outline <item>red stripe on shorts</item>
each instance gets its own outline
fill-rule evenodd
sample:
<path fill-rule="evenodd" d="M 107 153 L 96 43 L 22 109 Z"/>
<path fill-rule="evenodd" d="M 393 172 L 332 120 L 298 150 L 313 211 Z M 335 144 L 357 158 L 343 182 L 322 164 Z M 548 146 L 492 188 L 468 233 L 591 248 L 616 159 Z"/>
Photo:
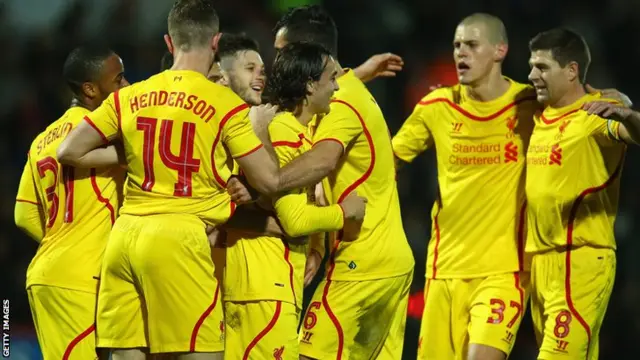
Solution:
<path fill-rule="evenodd" d="M 62 360 L 68 360 L 74 348 L 85 338 L 95 331 L 95 324 L 92 324 L 90 327 L 80 334 L 70 342 L 66 349 L 62 358 Z"/>
<path fill-rule="evenodd" d="M 243 360 L 249 360 L 249 355 L 251 351 L 263 337 L 271 331 L 274 327 L 279 317 L 281 310 L 281 301 L 276 301 L 276 309 L 274 315 L 271 320 L 267 325 L 251 342 L 247 348 L 243 356 Z"/>
<path fill-rule="evenodd" d="M 215 292 L 213 301 L 211 305 L 206 309 L 197 322 L 193 329 L 191 338 L 190 343 L 190 352 L 195 352 L 196 341 L 199 330 L 205 320 L 211 313 L 214 309 L 216 305 L 218 300 L 219 290 L 219 284 L 218 282 Z"/>

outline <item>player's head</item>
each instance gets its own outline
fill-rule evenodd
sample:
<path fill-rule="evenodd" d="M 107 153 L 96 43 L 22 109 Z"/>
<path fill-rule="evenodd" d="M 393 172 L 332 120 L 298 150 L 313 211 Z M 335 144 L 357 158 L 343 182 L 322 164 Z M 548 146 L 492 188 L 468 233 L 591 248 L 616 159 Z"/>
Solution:
<path fill-rule="evenodd" d="M 173 65 L 173 56 L 170 52 L 166 52 L 161 59 L 161 71 L 169 70 Z"/>
<path fill-rule="evenodd" d="M 228 86 L 247 103 L 251 105 L 259 105 L 265 85 L 265 81 L 264 64 L 260 55 L 257 42 L 251 38 L 243 34 L 233 34 L 225 33 L 220 38 L 216 55 L 216 59 L 220 69 L 222 77 L 218 82 L 223 85 Z"/>
<path fill-rule="evenodd" d="M 219 36 L 219 19 L 211 0 L 176 0 L 168 16 L 168 35 L 165 35 L 165 41 L 168 48 L 169 52 L 175 55 L 178 52 L 186 53 L 194 51 L 205 51 L 209 53 L 211 63 L 213 62 L 213 58 Z"/>
<path fill-rule="evenodd" d="M 73 93 L 75 99 L 90 107 L 97 107 L 113 92 L 125 86 L 129 85 L 124 76 L 124 69 L 122 61 L 119 56 L 110 49 L 106 47 L 98 46 L 83 46 L 72 50 L 66 59 L 63 68 L 63 75 L 65 80 Z"/>
<path fill-rule="evenodd" d="M 506 30 L 502 21 L 497 17 L 489 14 L 481 13 L 475 13 L 463 19 L 459 24 L 456 29 L 453 42 L 454 48 L 454 60 L 456 64 L 459 83 L 465 85 L 473 85 L 485 79 L 496 69 L 502 71 L 500 66 L 506 55 L 508 50 L 508 40 Z"/>
<path fill-rule="evenodd" d="M 267 92 L 270 103 L 278 105 L 280 109 L 292 112 L 295 112 L 306 106 L 312 114 L 328 113 L 330 102 L 335 91 L 339 89 L 336 81 L 337 67 L 329 51 L 319 44 L 303 42 L 289 44 L 283 47 L 276 57 L 267 85 Z"/>
<path fill-rule="evenodd" d="M 554 104 L 573 88 L 579 87 L 585 83 L 587 72 L 591 58 L 587 43 L 582 36 L 568 29 L 557 28 L 537 34 L 530 42 L 529 47 L 531 54 L 529 62 L 531 67 L 529 79 L 536 89 L 538 101 L 545 104 Z"/>
<path fill-rule="evenodd" d="M 331 17 L 322 7 L 315 5 L 292 8 L 280 18 L 273 30 L 275 37 L 274 47 L 278 50 L 284 47 L 286 44 L 294 42 L 309 42 L 319 44 L 328 49 L 334 58 L 337 58 L 337 43 L 338 33 L 336 25 L 334 21 Z"/>

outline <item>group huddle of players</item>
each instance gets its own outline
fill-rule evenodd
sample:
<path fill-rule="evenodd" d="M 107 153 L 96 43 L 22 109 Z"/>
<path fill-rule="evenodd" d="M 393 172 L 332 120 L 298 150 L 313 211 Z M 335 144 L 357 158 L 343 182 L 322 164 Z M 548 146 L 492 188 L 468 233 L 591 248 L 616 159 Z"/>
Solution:
<path fill-rule="evenodd" d="M 374 56 L 356 69 L 342 68 L 337 57 L 337 29 L 331 17 L 318 5 L 292 9 L 276 24 L 274 44 L 278 52 L 267 80 L 256 41 L 243 35 L 220 33 L 218 16 L 208 0 L 177 0 L 169 14 L 166 41 L 170 56 L 163 60 L 163 72 L 129 86 L 120 58 L 109 49 L 77 48 L 69 56 L 62 71 L 75 97 L 69 110 L 33 141 L 20 184 L 15 207 L 16 224 L 41 244 L 27 272 L 27 290 L 36 331 L 45 359 L 91 359 L 110 355 L 114 359 L 176 358 L 185 359 L 401 359 L 409 289 L 415 264 L 403 228 L 394 171 L 428 148 L 437 148 L 439 194 L 432 211 L 432 231 L 427 260 L 425 296 L 418 359 L 507 359 L 529 299 L 540 351 L 537 359 L 598 359 L 598 335 L 612 289 L 616 262 L 613 225 L 617 208 L 620 174 L 627 144 L 640 142 L 640 114 L 631 110 L 627 97 L 614 90 L 596 90 L 585 84 L 590 55 L 583 37 L 569 30 L 555 29 L 540 33 L 530 41 L 531 87 L 502 76 L 501 65 L 509 48 L 504 24 L 491 14 L 473 14 L 457 26 L 453 44 L 459 84 L 435 90 L 423 98 L 392 140 L 383 115 L 363 81 L 392 74 L 403 66 L 400 58 L 390 54 Z M 325 255 L 329 256 L 327 269 L 301 321 L 303 289 L 315 276 Z"/>

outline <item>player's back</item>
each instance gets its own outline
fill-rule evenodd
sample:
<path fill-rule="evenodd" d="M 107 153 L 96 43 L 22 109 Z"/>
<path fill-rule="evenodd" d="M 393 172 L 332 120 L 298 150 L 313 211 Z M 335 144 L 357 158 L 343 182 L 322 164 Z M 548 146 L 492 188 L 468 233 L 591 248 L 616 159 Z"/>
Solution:
<path fill-rule="evenodd" d="M 432 209 L 432 231 L 427 262 L 427 276 L 431 278 L 459 278 L 480 277 L 516 271 L 525 266 L 523 255 L 524 247 L 524 213 L 525 209 L 524 176 L 526 150 L 533 127 L 532 115 L 539 105 L 530 86 L 510 80 L 510 87 L 503 95 L 491 101 L 481 102 L 470 97 L 465 86 L 458 85 L 433 91 L 421 100 L 393 140 L 395 155 L 402 160 L 410 163 L 421 151 L 435 146 L 438 166 L 438 197 Z M 502 261 L 495 261 L 498 256 Z"/>
<path fill-rule="evenodd" d="M 330 117 L 320 120 L 314 138 L 314 142 L 332 139 L 333 132 L 342 144 L 350 135 L 345 133 L 352 132 L 356 135 L 345 145 L 345 155 L 335 171 L 324 183 L 327 196 L 332 203 L 340 203 L 351 191 L 357 191 L 359 195 L 368 199 L 366 215 L 357 239 L 352 242 L 339 242 L 334 252 L 335 268 L 329 267 L 329 279 L 340 280 L 360 280 L 381 278 L 406 274 L 413 269 L 414 261 L 403 227 L 395 178 L 394 161 L 389 132 L 382 112 L 375 100 L 366 87 L 350 70 L 338 79 L 340 88 L 335 94 L 331 106 Z M 339 125 L 346 120 L 351 124 L 345 126 Z M 335 134 L 338 130 L 344 134 Z"/>
<path fill-rule="evenodd" d="M 72 107 L 59 119 L 53 123 L 33 141 L 30 149 L 27 167 L 24 173 L 31 172 L 31 179 L 24 175 L 21 182 L 32 181 L 39 203 L 44 211 L 45 223 L 44 236 L 36 254 L 27 271 L 27 287 L 34 285 L 49 285 L 93 292 L 97 291 L 97 279 L 103 254 L 109 234 L 118 210 L 119 198 L 124 172 L 120 168 L 106 169 L 79 169 L 59 164 L 56 157 L 56 152 L 59 145 L 72 128 L 78 124 L 89 111 L 80 107 Z M 21 189 L 31 184 L 21 184 Z"/>
<path fill-rule="evenodd" d="M 233 205 L 225 189 L 231 170 L 226 164 L 228 158 L 226 140 L 239 130 L 246 131 L 248 106 L 228 88 L 210 82 L 202 74 L 192 71 L 172 71 L 168 70 L 139 83 L 116 92 L 114 101 L 125 146 L 129 175 L 122 213 L 134 215 L 168 214 L 177 213 L 195 215 L 208 224 L 215 225 L 225 222 L 233 211 Z M 233 157 L 243 156 L 237 146 L 229 150 Z"/>

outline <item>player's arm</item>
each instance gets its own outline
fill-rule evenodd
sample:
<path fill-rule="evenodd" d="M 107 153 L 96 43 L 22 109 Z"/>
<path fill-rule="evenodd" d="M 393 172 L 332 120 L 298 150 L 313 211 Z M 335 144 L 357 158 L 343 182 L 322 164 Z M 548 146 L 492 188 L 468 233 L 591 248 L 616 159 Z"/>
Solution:
<path fill-rule="evenodd" d="M 409 163 L 418 155 L 433 145 L 433 138 L 430 130 L 428 127 L 426 119 L 426 110 L 423 105 L 417 104 L 412 113 L 403 124 L 399 131 L 392 139 L 392 145 L 396 163 L 396 170 L 404 164 Z"/>
<path fill-rule="evenodd" d="M 400 56 L 390 53 L 386 53 L 382 54 L 377 54 L 372 56 L 362 64 L 353 70 L 355 75 L 363 82 L 368 82 L 378 77 L 395 77 L 397 72 L 402 70 L 404 64 L 403 60 Z"/>
<path fill-rule="evenodd" d="M 239 165 L 250 185 L 262 194 L 271 195 L 278 192 L 279 172 L 279 167 L 275 159 L 270 155 L 254 132 L 248 116 L 249 112 L 248 105 L 241 105 L 228 112 L 229 119 L 222 128 L 222 140 L 230 151 L 232 156 Z"/>
<path fill-rule="evenodd" d="M 29 159 L 26 164 L 22 174 L 20 182 L 14 210 L 15 225 L 36 241 L 40 242 L 44 236 L 45 230 L 45 221 L 44 210 L 37 196 L 36 187 Z"/>
<path fill-rule="evenodd" d="M 280 176 L 279 191 L 287 191 L 297 188 L 305 188 L 317 184 L 337 167 L 347 146 L 358 136 L 363 132 L 362 125 L 357 114 L 352 107 L 342 102 L 333 101 L 331 105 L 331 111 L 320 121 L 314 137 L 314 145 L 311 150 L 298 157 L 280 170 Z"/>
<path fill-rule="evenodd" d="M 308 235 L 319 232 L 338 231 L 344 226 L 344 213 L 341 205 L 337 204 L 325 207 L 321 207 L 308 203 L 308 197 L 306 193 L 300 194 L 289 194 L 279 197 L 274 203 L 274 208 L 282 226 L 286 233 L 290 237 L 299 237 Z"/>
<path fill-rule="evenodd" d="M 608 120 L 607 127 L 608 134 L 615 139 L 624 141 L 626 143 L 640 144 L 640 113 L 620 104 L 603 101 L 587 102 L 582 108 L 590 114 L 594 114 Z"/>
<path fill-rule="evenodd" d="M 119 90 L 109 96 L 96 110 L 86 116 L 67 136 L 60 145 L 57 151 L 57 158 L 60 163 L 77 167 L 86 168 L 111 166 L 119 164 L 119 154 L 115 146 L 108 144 L 119 136 L 119 129 L 118 120 L 121 116 L 120 111 L 120 107 Z"/>

